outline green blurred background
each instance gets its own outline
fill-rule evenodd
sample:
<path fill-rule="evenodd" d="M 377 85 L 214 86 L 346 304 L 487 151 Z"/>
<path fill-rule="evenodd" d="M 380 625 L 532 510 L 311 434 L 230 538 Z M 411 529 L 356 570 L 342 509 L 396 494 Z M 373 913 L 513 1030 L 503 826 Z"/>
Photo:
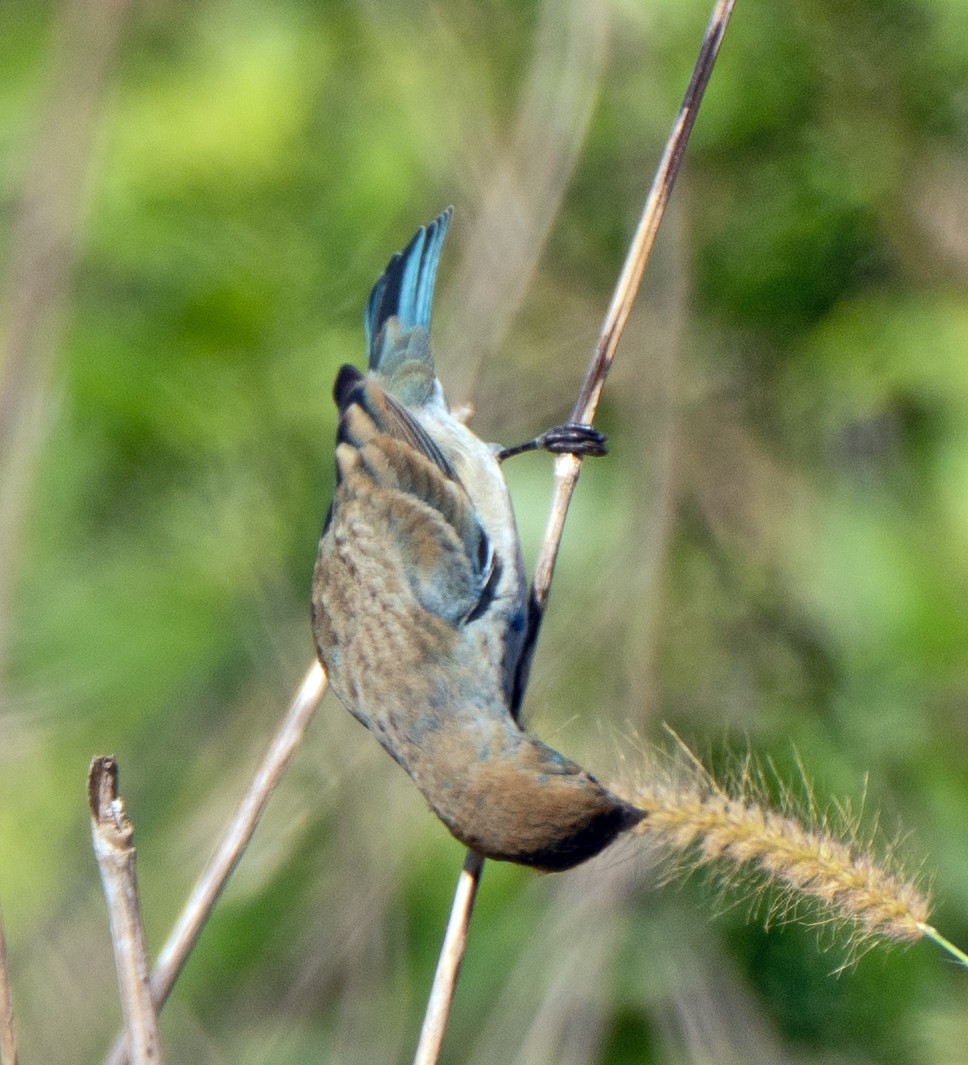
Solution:
<path fill-rule="evenodd" d="M 213 0 L 4 0 L 0 17 L 0 881 L 24 1062 L 98 1062 L 120 1022 L 104 907 L 90 844 L 83 780 L 92 754 L 113 752 L 137 835 L 143 907 L 152 951 L 159 946 L 313 654 L 306 605 L 315 544 L 332 485 L 333 377 L 341 361 L 362 359 L 361 308 L 387 257 L 448 202 L 457 208 L 441 271 L 435 330 L 439 369 L 452 400 L 474 399 L 479 434 L 510 444 L 568 415 L 708 14 L 698 0 L 456 0 L 440 3 Z M 526 710 L 533 730 L 607 779 L 636 780 L 643 746 L 663 742 L 666 721 L 714 768 L 726 772 L 750 749 L 796 787 L 801 761 L 821 809 L 836 797 L 909 834 L 901 849 L 934 883 L 937 926 L 963 946 L 968 939 L 968 47 L 965 0 L 740 2 L 600 413 L 613 453 L 585 468 L 569 522 Z M 845 939 L 797 925 L 763 931 L 763 911 L 698 881 L 670 888 L 643 846 L 626 842 L 578 872 L 549 877 L 489 864 L 443 1060 L 457 1063 L 968 1063 L 968 977 L 932 948 L 876 949 L 839 977 Z M 328 697 L 163 1015 L 170 1062 L 406 1062 L 410 1058 L 461 854 L 404 776 L 338 704 Z M 551 460 L 533 455 L 508 467 L 527 554 L 533 560 L 550 496 Z"/>

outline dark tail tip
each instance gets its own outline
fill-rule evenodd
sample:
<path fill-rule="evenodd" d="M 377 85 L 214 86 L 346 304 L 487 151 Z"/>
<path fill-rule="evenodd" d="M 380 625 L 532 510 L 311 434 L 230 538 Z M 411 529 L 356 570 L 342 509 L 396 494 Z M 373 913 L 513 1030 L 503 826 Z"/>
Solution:
<path fill-rule="evenodd" d="M 538 852 L 514 859 L 548 872 L 556 872 L 570 869 L 597 855 L 614 841 L 618 835 L 632 828 L 648 816 L 645 812 L 606 792 L 608 805 L 571 833 Z"/>
<path fill-rule="evenodd" d="M 429 330 L 436 275 L 443 243 L 454 208 L 449 207 L 427 226 L 419 228 L 407 247 L 395 253 L 374 286 L 366 308 L 364 323 L 370 370 L 379 369 L 378 363 L 380 350 L 377 345 L 382 327 L 389 318 L 397 316 L 404 331 L 418 327 Z"/>

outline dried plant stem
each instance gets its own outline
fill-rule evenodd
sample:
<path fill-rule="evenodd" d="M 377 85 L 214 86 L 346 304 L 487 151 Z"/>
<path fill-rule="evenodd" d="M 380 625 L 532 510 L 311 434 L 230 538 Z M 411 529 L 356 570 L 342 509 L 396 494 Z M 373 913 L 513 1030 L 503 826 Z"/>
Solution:
<path fill-rule="evenodd" d="M 655 174 L 600 332 L 599 338 L 571 416 L 571 421 L 588 424 L 593 422 L 600 396 L 642 279 L 707 85 L 734 5 L 734 0 L 716 0 L 690 81 Z M 541 621 L 547 602 L 565 519 L 581 468 L 580 458 L 563 453 L 555 461 L 555 490 L 542 544 L 536 562 L 527 639 L 523 653 L 525 663 L 521 675 L 527 679 Z"/>
<path fill-rule="evenodd" d="M 595 355 L 591 362 L 573 411 L 572 421 L 590 423 L 594 416 L 602 389 L 630 313 L 675 181 L 734 6 L 734 0 L 716 0 L 691 78 L 659 164 L 609 308 L 606 314 Z"/>
<path fill-rule="evenodd" d="M 157 1009 L 161 1009 L 198 938 L 221 892 L 250 840 L 271 796 L 301 741 L 313 715 L 326 690 L 326 673 L 316 661 L 308 671 L 252 782 L 222 836 L 211 859 L 196 884 L 180 916 L 161 951 L 151 977 L 151 993 Z M 106 1065 L 125 1065 L 129 1060 L 125 1038 L 122 1033 L 106 1060 Z"/>
<path fill-rule="evenodd" d="M 12 994 L 8 965 L 5 934 L 2 914 L 0 914 L 0 1065 L 19 1065 L 15 1035 Z"/>
<path fill-rule="evenodd" d="M 107 904 L 124 1024 L 132 1065 L 163 1065 L 156 1011 L 150 988 L 149 967 L 136 883 L 136 853 L 132 844 L 133 829 L 118 795 L 118 766 L 113 758 L 106 756 L 93 759 L 88 776 L 88 792 L 92 822 L 92 837 Z"/>
<path fill-rule="evenodd" d="M 645 270 L 672 189 L 734 5 L 734 0 L 716 0 L 690 81 L 658 167 L 601 330 L 600 336 L 572 415 L 572 421 L 592 424 L 598 401 Z M 440 986 L 435 982 L 424 1020 L 416 1061 L 421 1065 L 433 1065 L 437 1060 L 458 973 L 476 889 L 484 863 L 479 861 L 470 886 L 459 881 L 440 955 L 454 956 L 447 968 L 449 986 Z M 535 569 L 528 631 L 523 655 L 522 678 L 527 679 L 542 616 L 547 600 L 567 511 L 582 464 L 576 456 L 565 454 L 556 458 L 554 498 Z M 434 1057 L 420 1057 L 420 1049 L 430 1042 L 427 1032 L 430 1027 L 439 1032 Z"/>
<path fill-rule="evenodd" d="M 432 1065 L 438 1060 L 466 941 L 469 924 L 480 880 L 484 857 L 473 851 L 468 851 L 458 882 L 453 905 L 429 998 L 426 1014 L 414 1060 L 414 1065 Z"/>
<path fill-rule="evenodd" d="M 641 282 L 707 85 L 734 5 L 734 0 L 716 0 L 691 78 L 656 172 L 601 330 L 598 342 L 572 413 L 571 421 L 592 424 L 598 402 Z M 543 609 L 547 600 L 566 512 L 577 481 L 581 463 L 575 456 L 563 455 L 557 459 L 555 467 L 556 487 L 549 521 L 536 565 L 533 595 L 538 608 Z"/>

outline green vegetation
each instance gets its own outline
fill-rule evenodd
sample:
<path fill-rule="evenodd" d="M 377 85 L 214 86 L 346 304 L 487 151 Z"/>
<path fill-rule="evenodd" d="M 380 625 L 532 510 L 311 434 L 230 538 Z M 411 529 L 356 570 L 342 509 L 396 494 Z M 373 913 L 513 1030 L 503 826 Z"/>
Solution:
<path fill-rule="evenodd" d="M 63 307 L 31 363 L 40 397 L 20 481 L 0 435 L 0 493 L 21 523 L 0 549 L 0 820 L 0 887 L 24 1062 L 100 1061 L 120 1021 L 106 919 L 90 845 L 83 781 L 92 754 L 114 753 L 136 838 L 149 947 L 157 949 L 313 654 L 308 618 L 309 577 L 332 483 L 333 378 L 342 361 L 361 361 L 363 301 L 389 254 L 448 202 L 457 209 L 440 276 L 435 332 L 440 374 L 454 401 L 473 396 L 480 435 L 510 444 L 567 417 L 708 15 L 704 3 L 643 0 L 422 4 L 231 0 L 133 5 L 92 106 L 92 138 L 70 120 L 86 90 L 56 72 L 84 70 L 86 52 L 56 47 L 60 7 L 15 0 L 0 5 L 0 266 L 17 262 L 19 225 L 40 137 L 67 128 L 43 174 L 79 172 L 45 207 L 44 221 L 72 199 L 80 204 Z M 534 731 L 605 778 L 635 784 L 638 749 L 670 726 L 719 773 L 751 750 L 796 789 L 802 763 L 815 799 L 862 803 L 934 882 L 933 924 L 958 945 L 968 944 L 968 46 L 959 0 L 803 2 L 738 5 L 655 256 L 602 403 L 611 456 L 586 464 L 568 526 L 525 712 Z M 554 878 L 489 864 L 445 1048 L 444 1062 L 818 1062 L 968 1065 L 967 976 L 931 945 L 874 950 L 836 978 L 848 946 L 797 924 L 775 929 L 700 881 L 664 888 L 646 849 L 628 840 L 592 866 Z M 162 1017 L 170 1062 L 404 1062 L 412 1052 L 461 854 L 406 778 L 332 698 L 327 699 Z M 550 460 L 535 455 L 508 467 L 527 552 L 533 557 L 551 490 Z M 0 362 L 0 410 L 24 406 L 26 391 Z M 521 242 L 548 213 L 551 226 L 533 272 Z M 0 271 L 1 326 L 11 335 L 10 294 L 25 279 Z M 504 220 L 500 261 L 489 265 L 484 244 Z"/>

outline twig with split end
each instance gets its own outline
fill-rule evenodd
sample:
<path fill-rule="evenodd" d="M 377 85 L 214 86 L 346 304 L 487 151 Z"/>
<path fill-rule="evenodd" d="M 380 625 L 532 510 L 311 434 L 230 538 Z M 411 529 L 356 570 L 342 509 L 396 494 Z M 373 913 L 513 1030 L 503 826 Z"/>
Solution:
<path fill-rule="evenodd" d="M 101 756 L 92 761 L 88 777 L 88 793 L 92 822 L 92 836 L 107 905 L 125 1029 L 132 1062 L 136 1065 L 163 1065 L 155 1007 L 150 990 L 149 967 L 136 884 L 136 853 L 132 843 L 133 829 L 118 795 L 118 765 L 111 756 Z"/>
<path fill-rule="evenodd" d="M 572 421 L 591 425 L 598 401 L 644 273 L 679 168 L 734 5 L 734 0 L 716 0 L 691 78 L 647 198 L 601 330 L 600 336 L 572 414 Z M 453 901 L 451 914 L 441 950 L 441 958 L 424 1019 L 415 1065 L 434 1065 L 438 1057 L 462 954 L 468 925 L 483 862 L 472 863 L 470 854 Z M 520 674 L 525 685 L 548 596 L 567 511 L 581 469 L 580 457 L 564 453 L 555 460 L 555 495 L 536 565 L 531 597 L 529 622 Z M 423 1052 L 430 1042 L 429 1029 L 437 1031 L 434 1056 Z M 447 985 L 441 977 L 445 956 L 454 960 L 445 968 L 451 982 Z"/>
<path fill-rule="evenodd" d="M 176 924 L 161 951 L 151 978 L 151 991 L 157 1010 L 161 1009 L 198 938 L 224 886 L 242 855 L 273 793 L 299 744 L 327 686 L 326 674 L 318 662 L 314 662 L 304 678 L 254 778 L 193 890 Z M 124 1032 L 116 1040 L 105 1065 L 124 1065 L 129 1061 Z"/>

